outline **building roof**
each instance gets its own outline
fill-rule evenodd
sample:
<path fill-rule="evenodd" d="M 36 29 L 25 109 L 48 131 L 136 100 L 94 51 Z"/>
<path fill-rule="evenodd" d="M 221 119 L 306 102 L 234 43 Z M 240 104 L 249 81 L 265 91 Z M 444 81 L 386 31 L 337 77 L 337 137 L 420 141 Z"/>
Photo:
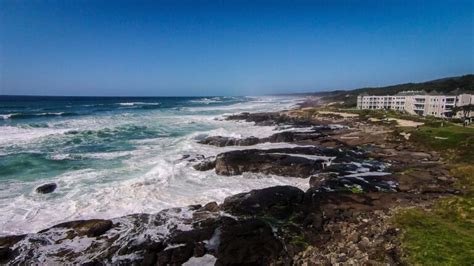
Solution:
<path fill-rule="evenodd" d="M 402 91 L 394 95 L 401 96 L 419 95 L 425 95 L 426 93 L 427 92 L 423 90 L 421 91 L 415 91 L 411 90 L 413 91 Z"/>

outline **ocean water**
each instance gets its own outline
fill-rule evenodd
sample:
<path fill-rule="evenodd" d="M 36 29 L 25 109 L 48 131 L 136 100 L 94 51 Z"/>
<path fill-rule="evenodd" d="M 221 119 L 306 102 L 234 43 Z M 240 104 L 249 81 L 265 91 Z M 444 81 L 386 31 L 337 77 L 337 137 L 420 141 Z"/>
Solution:
<path fill-rule="evenodd" d="M 265 137 L 277 132 L 273 127 L 257 127 L 253 123 L 230 121 L 224 119 L 226 115 L 243 112 L 275 111 L 293 107 L 303 99 L 292 97 L 271 97 L 141 98 L 18 97 L 0 96 L 0 214 L 0 235 L 35 232 L 58 223 L 76 219 L 111 218 L 133 213 L 154 213 L 166 208 L 205 203 L 212 201 L 222 202 L 227 196 L 257 188 L 288 184 L 303 188 L 308 187 L 307 180 L 257 174 L 246 174 L 238 176 L 217 176 L 213 170 L 204 172 L 194 170 L 191 163 L 181 158 L 185 155 L 195 156 L 199 155 L 210 156 L 226 151 L 246 147 L 226 147 L 222 148 L 198 144 L 196 140 L 213 135 L 244 137 L 250 136 Z M 59 184 L 57 190 L 50 194 L 39 194 L 34 191 L 37 186 L 51 182 Z M 291 144 L 271 144 L 271 147 L 285 147 Z M 258 144 L 260 148 L 270 147 L 270 144 Z"/>

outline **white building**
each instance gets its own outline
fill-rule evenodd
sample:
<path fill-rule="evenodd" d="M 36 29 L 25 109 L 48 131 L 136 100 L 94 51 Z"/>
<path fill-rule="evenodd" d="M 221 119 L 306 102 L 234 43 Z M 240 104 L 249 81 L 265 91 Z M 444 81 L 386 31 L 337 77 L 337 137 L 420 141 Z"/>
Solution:
<path fill-rule="evenodd" d="M 385 109 L 404 110 L 405 106 L 405 96 L 370 96 L 358 96 L 357 101 L 357 105 L 358 109 Z"/>
<path fill-rule="evenodd" d="M 474 95 L 470 94 L 463 94 L 456 96 L 444 95 L 440 95 L 436 93 L 432 93 L 428 94 L 422 91 L 410 91 L 406 92 L 402 92 L 396 95 L 379 96 L 359 95 L 357 99 L 357 109 L 389 109 L 403 111 L 413 114 L 424 116 L 447 117 L 461 117 L 461 113 L 452 114 L 452 109 L 456 106 L 460 106 L 474 104 Z"/>
<path fill-rule="evenodd" d="M 457 96 L 456 106 L 463 106 L 470 105 L 474 105 L 474 95 L 470 94 L 459 94 L 461 95 Z M 467 116 L 471 122 L 474 120 L 474 111 L 470 111 Z M 463 118 L 463 114 L 462 112 L 458 112 L 455 116 L 459 118 Z"/>

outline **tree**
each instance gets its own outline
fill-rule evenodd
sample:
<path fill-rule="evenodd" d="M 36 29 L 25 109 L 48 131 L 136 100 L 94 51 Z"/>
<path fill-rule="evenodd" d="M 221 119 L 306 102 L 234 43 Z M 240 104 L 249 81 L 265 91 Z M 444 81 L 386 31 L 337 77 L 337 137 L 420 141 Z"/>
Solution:
<path fill-rule="evenodd" d="M 468 104 L 470 105 L 457 106 L 452 109 L 453 116 L 454 115 L 455 115 L 459 112 L 463 113 L 462 114 L 462 117 L 465 122 L 471 112 L 474 112 L 474 105 L 472 104 Z"/>

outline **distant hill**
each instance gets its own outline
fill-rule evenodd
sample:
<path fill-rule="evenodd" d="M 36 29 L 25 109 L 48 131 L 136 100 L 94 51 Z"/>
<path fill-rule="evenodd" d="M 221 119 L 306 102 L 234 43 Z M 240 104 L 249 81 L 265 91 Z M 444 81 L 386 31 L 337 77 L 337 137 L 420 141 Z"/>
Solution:
<path fill-rule="evenodd" d="M 315 93 L 312 95 L 321 96 L 325 100 L 331 102 L 344 102 L 344 106 L 355 106 L 356 104 L 357 96 L 364 93 L 371 95 L 393 95 L 399 92 L 410 90 L 431 92 L 435 91 L 444 94 L 458 94 L 467 92 L 474 93 L 474 75 L 472 74 L 462 76 L 445 78 L 419 83 L 410 83 L 380 87 L 371 87 L 352 90 L 341 90 L 329 92 L 321 92 Z"/>

